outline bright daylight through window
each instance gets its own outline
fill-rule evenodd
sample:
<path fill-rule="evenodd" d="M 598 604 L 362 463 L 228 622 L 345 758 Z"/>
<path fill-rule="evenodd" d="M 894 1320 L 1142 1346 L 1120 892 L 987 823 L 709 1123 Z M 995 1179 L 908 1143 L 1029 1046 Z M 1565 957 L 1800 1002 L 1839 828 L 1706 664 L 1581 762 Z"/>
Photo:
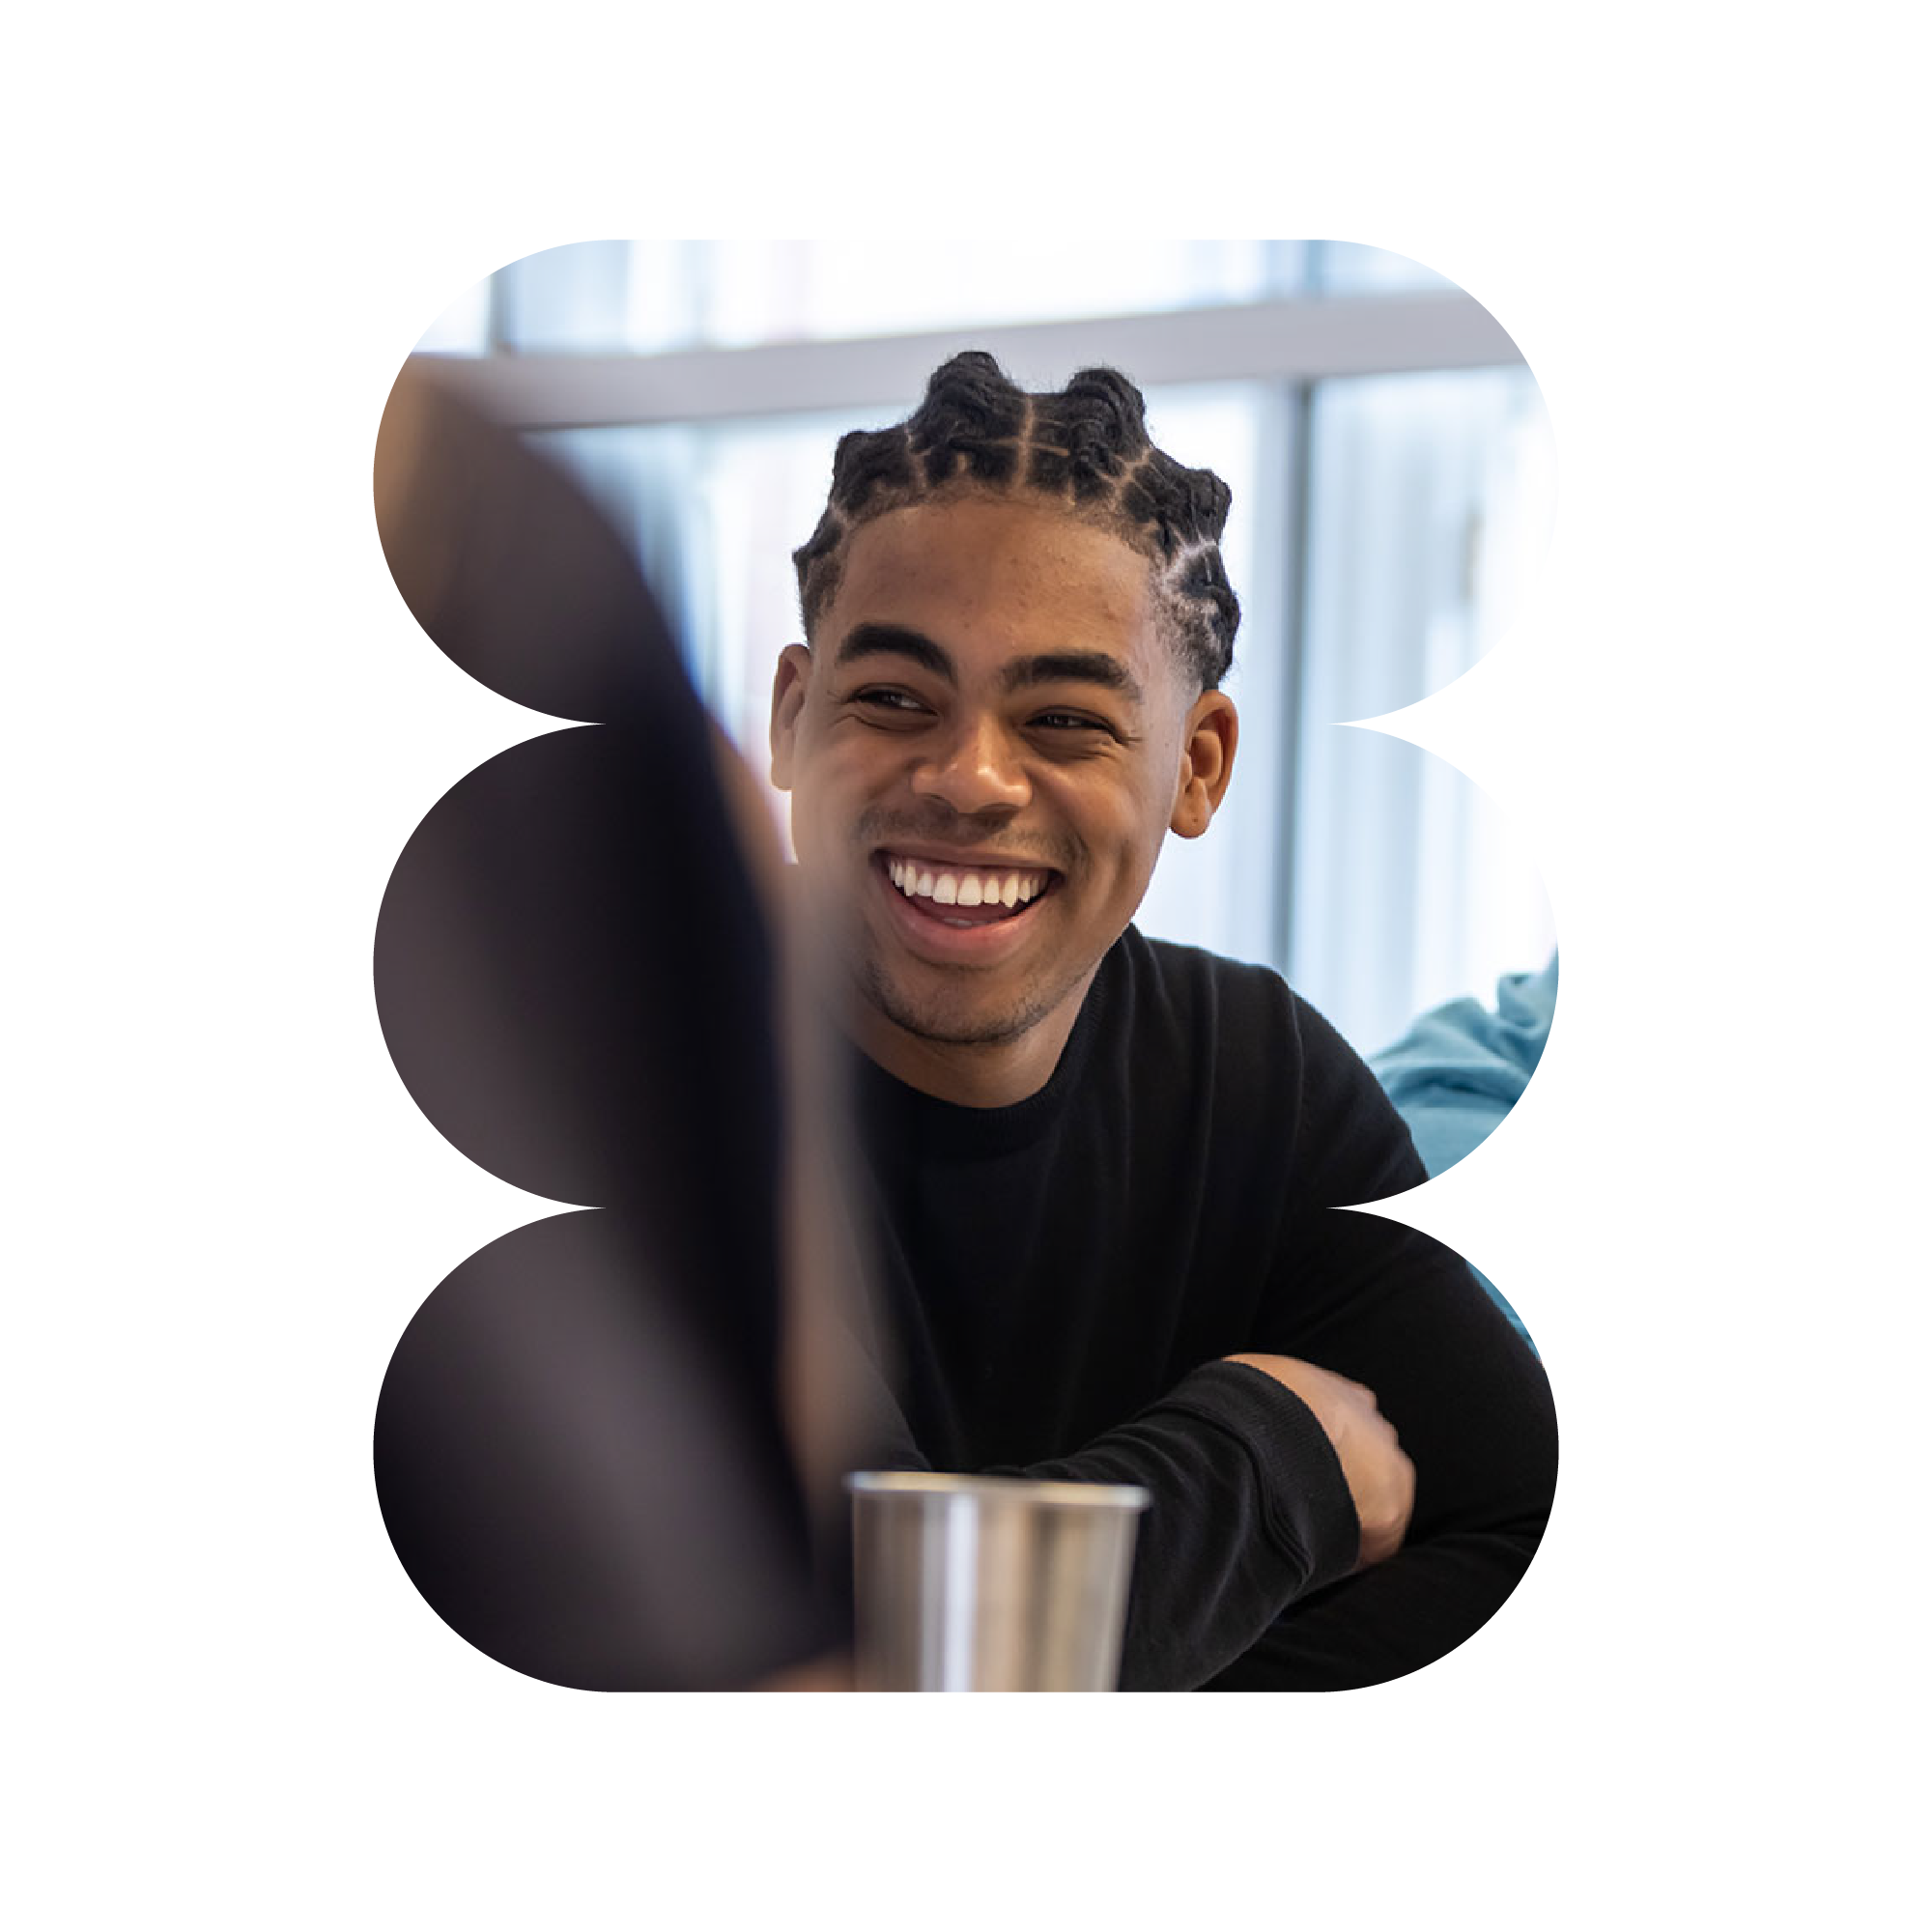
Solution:
<path fill-rule="evenodd" d="M 1210 838 L 1170 842 L 1137 923 L 1149 933 L 1275 965 L 1365 1054 L 1385 1045 L 1424 1008 L 1543 965 L 1555 943 L 1548 908 L 1520 831 L 1460 774 L 1408 744 L 1342 724 L 1406 706 L 1451 681 L 1498 640 L 1538 564 L 1553 509 L 1552 438 L 1533 378 L 1502 329 L 1452 283 L 1406 258 L 1340 242 L 1234 242 L 1072 244 L 646 242 L 576 243 L 510 264 L 453 304 L 419 346 L 459 360 L 492 406 L 586 484 L 638 553 L 714 713 L 761 768 L 774 659 L 801 632 L 790 554 L 818 520 L 838 433 L 902 418 L 930 369 L 958 348 L 989 348 L 1024 387 L 1056 387 L 1083 364 L 1114 363 L 1145 389 L 1153 438 L 1185 463 L 1218 471 L 1235 493 L 1223 554 L 1244 610 L 1229 689 L 1241 710 L 1240 771 Z"/>

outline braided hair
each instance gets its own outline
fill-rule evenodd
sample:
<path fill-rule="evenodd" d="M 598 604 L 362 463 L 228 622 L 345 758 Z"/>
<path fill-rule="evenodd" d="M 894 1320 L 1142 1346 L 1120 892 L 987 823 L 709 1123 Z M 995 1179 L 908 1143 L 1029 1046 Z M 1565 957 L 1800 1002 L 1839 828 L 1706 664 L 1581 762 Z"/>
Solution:
<path fill-rule="evenodd" d="M 1144 397 L 1128 379 L 1109 368 L 1083 369 L 1059 392 L 1031 394 L 1014 385 L 988 353 L 974 350 L 954 355 L 930 377 L 923 403 L 905 422 L 884 430 L 848 432 L 837 443 L 830 498 L 812 537 L 793 554 L 808 639 L 835 595 L 848 540 L 862 524 L 906 504 L 976 492 L 1028 492 L 1059 501 L 1071 514 L 1106 528 L 1151 561 L 1158 604 L 1184 664 L 1205 690 L 1217 688 L 1230 666 L 1240 609 L 1222 563 L 1219 544 L 1232 497 L 1227 484 L 1210 470 L 1186 468 L 1151 444 L 1146 428 Z"/>

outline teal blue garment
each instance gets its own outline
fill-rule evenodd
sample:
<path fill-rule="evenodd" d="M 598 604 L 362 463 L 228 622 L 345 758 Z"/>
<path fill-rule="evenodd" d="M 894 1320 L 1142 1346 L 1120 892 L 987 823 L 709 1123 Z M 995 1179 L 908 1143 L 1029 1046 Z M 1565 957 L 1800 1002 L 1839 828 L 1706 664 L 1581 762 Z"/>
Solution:
<path fill-rule="evenodd" d="M 1369 1058 L 1369 1064 L 1405 1121 L 1427 1171 L 1434 1178 L 1486 1140 L 1520 1095 L 1539 1063 L 1555 1007 L 1558 961 L 1554 953 L 1541 972 L 1512 975 L 1500 980 L 1493 1012 L 1474 998 L 1459 998 L 1423 1013 L 1397 1042 Z M 1494 1285 L 1472 1267 L 1472 1272 L 1526 1340 L 1530 1339 L 1522 1321 Z"/>

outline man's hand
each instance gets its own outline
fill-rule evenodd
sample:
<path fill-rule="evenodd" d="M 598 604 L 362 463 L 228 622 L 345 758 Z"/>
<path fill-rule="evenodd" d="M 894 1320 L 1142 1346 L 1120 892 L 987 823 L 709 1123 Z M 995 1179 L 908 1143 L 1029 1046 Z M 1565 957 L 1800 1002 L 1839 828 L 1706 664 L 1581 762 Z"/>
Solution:
<path fill-rule="evenodd" d="M 1413 1507 L 1415 1480 L 1413 1464 L 1401 1448 L 1394 1429 L 1380 1412 L 1371 1389 L 1306 1361 L 1278 1354 L 1248 1353 L 1224 1358 L 1262 1370 L 1293 1392 L 1312 1410 L 1337 1452 L 1362 1529 L 1358 1569 L 1381 1562 L 1401 1548 Z"/>

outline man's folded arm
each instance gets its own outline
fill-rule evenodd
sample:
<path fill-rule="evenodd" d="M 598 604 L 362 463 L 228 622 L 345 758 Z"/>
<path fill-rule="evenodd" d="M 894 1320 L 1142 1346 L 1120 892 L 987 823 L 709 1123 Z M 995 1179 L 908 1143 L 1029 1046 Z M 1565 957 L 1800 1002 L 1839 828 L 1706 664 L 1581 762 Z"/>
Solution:
<path fill-rule="evenodd" d="M 1415 1468 L 1414 1507 L 1404 1547 L 1384 1563 L 1295 1600 L 1215 1688 L 1342 1689 L 1384 1682 L 1429 1664 L 1457 1647 L 1492 1616 L 1529 1568 L 1554 1497 L 1558 1437 L 1548 1381 L 1535 1353 L 1453 1251 L 1405 1224 L 1346 1205 L 1389 1200 L 1425 1179 L 1406 1129 L 1366 1066 L 1336 1043 L 1324 1021 L 1303 1007 L 1303 1036 L 1327 1047 L 1307 1064 L 1300 1150 L 1309 1202 L 1287 1231 L 1270 1292 L 1256 1316 L 1250 1347 L 1314 1362 L 1371 1389 Z"/>
<path fill-rule="evenodd" d="M 1361 1527 L 1338 1453 L 1310 1406 L 1289 1389 L 1239 1364 L 1210 1361 L 1136 1417 L 1065 1458 L 984 1472 L 1063 1481 L 1140 1485 L 1151 1500 L 1140 1522 L 1121 1669 L 1122 1690 L 1197 1689 L 1251 1649 L 1273 1626 L 1284 1606 L 1348 1575 L 1360 1552 Z"/>
<path fill-rule="evenodd" d="M 1558 1437 L 1548 1383 L 1537 1357 L 1452 1252 L 1417 1233 L 1370 1215 L 1337 1214 L 1341 1246 L 1381 1255 L 1360 1295 L 1312 1327 L 1297 1322 L 1271 1336 L 1271 1346 L 1303 1353 L 1372 1388 L 1415 1467 L 1415 1506 L 1405 1546 L 1385 1563 L 1295 1601 L 1213 1689 L 1349 1689 L 1387 1681 L 1429 1664 L 1455 1649 L 1493 1615 L 1530 1567 L 1554 1497 Z"/>

